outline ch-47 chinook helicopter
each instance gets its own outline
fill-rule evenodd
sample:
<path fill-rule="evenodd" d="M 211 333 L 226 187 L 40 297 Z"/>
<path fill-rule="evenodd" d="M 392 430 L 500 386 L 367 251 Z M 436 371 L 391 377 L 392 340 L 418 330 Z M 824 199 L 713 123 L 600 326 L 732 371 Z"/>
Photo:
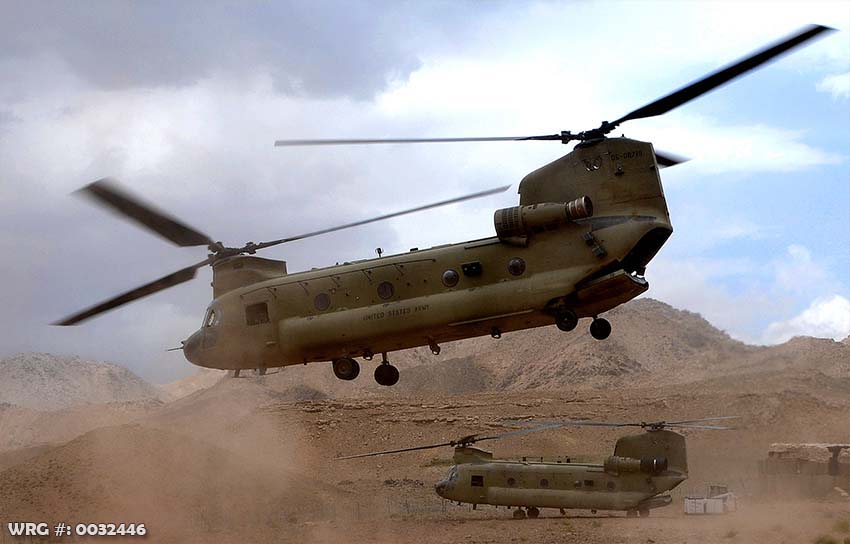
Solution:
<path fill-rule="evenodd" d="M 527 175 L 519 184 L 519 205 L 495 211 L 495 237 L 288 274 L 285 261 L 255 257 L 257 251 L 284 243 L 494 192 L 487 192 L 297 236 L 231 248 L 144 203 L 103 179 L 82 189 L 85 194 L 180 246 L 206 246 L 210 254 L 199 262 L 62 320 L 59 325 L 72 325 L 129 302 L 192 279 L 199 268 L 210 265 L 213 271 L 213 297 L 199 329 L 183 342 L 183 353 L 190 362 L 204 367 L 235 370 L 256 369 L 263 374 L 267 368 L 330 360 L 336 377 L 347 381 L 357 377 L 361 369 L 354 356 L 370 360 L 376 353 L 383 356 L 373 375 L 380 385 L 395 385 L 400 373 L 387 359 L 387 352 L 426 345 L 437 355 L 442 343 L 467 338 L 555 324 L 564 331 L 574 330 L 580 318 L 591 317 L 590 332 L 595 339 L 606 339 L 611 332 L 611 324 L 599 315 L 647 291 L 646 266 L 673 232 L 658 170 L 681 162 L 656 152 L 650 143 L 606 136 L 625 121 L 660 115 L 718 87 L 830 29 L 812 25 L 790 37 L 596 129 L 541 136 L 386 140 L 292 140 L 275 142 L 277 146 L 450 141 L 548 140 L 578 143 L 573 151 Z"/>
<path fill-rule="evenodd" d="M 722 416 L 674 422 L 609 423 L 585 421 L 541 423 L 537 426 L 490 436 L 472 435 L 443 443 L 339 457 L 338 460 L 360 458 L 445 447 L 454 447 L 453 465 L 445 479 L 435 485 L 435 491 L 440 497 L 460 503 L 493 505 L 514 508 L 514 518 L 538 517 L 541 508 L 558 508 L 563 515 L 567 509 L 623 511 L 629 516 L 649 516 L 650 510 L 669 505 L 672 499 L 667 493 L 688 478 L 685 437 L 668 429 L 730 430 L 734 428 L 703 423 L 737 418 L 737 416 Z M 569 426 L 640 427 L 646 431 L 640 434 L 623 436 L 617 440 L 613 454 L 599 464 L 563 462 L 537 462 L 494 459 L 492 453 L 473 447 L 475 443 L 559 428 Z"/>

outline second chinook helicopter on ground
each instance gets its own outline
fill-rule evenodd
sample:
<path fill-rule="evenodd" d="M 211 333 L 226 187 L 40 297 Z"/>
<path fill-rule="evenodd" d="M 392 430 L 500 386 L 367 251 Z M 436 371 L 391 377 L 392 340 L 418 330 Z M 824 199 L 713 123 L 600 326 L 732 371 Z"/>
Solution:
<path fill-rule="evenodd" d="M 471 435 L 445 443 L 339 457 L 338 460 L 362 458 L 451 446 L 455 448 L 453 459 L 454 463 L 445 479 L 435 485 L 435 491 L 440 497 L 459 503 L 512 507 L 515 518 L 538 517 L 541 508 L 556 508 L 564 515 L 567 509 L 625 511 L 628 516 L 649 517 L 650 510 L 669 505 L 673 499 L 666 493 L 688 479 L 688 470 L 685 437 L 668 429 L 730 430 L 732 427 L 705 424 L 722 420 L 737 419 L 737 416 L 720 416 L 672 422 L 609 423 L 586 421 L 573 421 L 542 423 L 538 426 L 491 436 Z M 623 436 L 617 440 L 613 454 L 600 463 L 551 462 L 495 459 L 490 452 L 474 447 L 475 443 L 559 428 L 568 426 L 639 427 L 646 431 L 640 434 Z"/>

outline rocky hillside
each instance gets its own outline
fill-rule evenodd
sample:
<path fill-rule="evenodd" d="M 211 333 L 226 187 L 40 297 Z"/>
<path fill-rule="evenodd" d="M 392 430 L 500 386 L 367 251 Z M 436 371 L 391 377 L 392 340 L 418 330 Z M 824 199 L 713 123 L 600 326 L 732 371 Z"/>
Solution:
<path fill-rule="evenodd" d="M 36 410 L 55 410 L 83 404 L 133 401 L 149 399 L 158 400 L 164 398 L 164 393 L 125 368 L 114 364 L 82 360 L 78 357 L 67 357 L 41 353 L 24 353 L 0 359 L 0 403 L 7 403 Z"/>

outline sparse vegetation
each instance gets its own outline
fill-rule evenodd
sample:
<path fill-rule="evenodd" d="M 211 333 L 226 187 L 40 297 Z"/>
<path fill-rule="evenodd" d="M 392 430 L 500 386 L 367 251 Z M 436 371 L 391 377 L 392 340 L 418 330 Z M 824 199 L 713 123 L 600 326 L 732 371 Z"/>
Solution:
<path fill-rule="evenodd" d="M 829 535 L 822 535 L 815 540 L 813 544 L 840 544 L 838 540 Z"/>
<path fill-rule="evenodd" d="M 734 538 L 738 535 L 738 531 L 733 529 L 728 531 L 724 534 L 724 538 L 730 539 Z"/>
<path fill-rule="evenodd" d="M 850 533 L 850 518 L 846 518 L 837 521 L 834 525 L 834 531 L 841 533 Z"/>

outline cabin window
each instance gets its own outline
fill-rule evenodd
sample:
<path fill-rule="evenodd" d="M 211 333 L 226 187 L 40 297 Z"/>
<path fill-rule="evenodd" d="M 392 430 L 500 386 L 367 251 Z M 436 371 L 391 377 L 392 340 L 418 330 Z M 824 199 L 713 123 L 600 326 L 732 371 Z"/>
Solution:
<path fill-rule="evenodd" d="M 584 480 L 584 487 L 593 487 L 594 485 L 594 481 L 592 480 Z"/>
<path fill-rule="evenodd" d="M 269 322 L 269 316 L 267 302 L 262 302 L 249 305 L 246 308 L 246 322 L 248 326 L 252 326 L 267 323 Z"/>
<path fill-rule="evenodd" d="M 549 483 L 548 479 L 544 479 L 546 478 L 540 480 L 540 487 L 543 488 L 547 488 L 549 487 Z"/>
<path fill-rule="evenodd" d="M 453 287 L 457 285 L 459 281 L 459 274 L 455 270 L 449 269 L 442 274 L 442 280 L 443 284 L 447 287 Z"/>
<path fill-rule="evenodd" d="M 507 484 L 509 487 L 513 487 L 516 485 L 516 481 L 513 477 L 509 477 L 507 480 Z"/>
<path fill-rule="evenodd" d="M 578 489 L 582 487 L 582 483 L 581 480 L 577 480 L 573 482 L 574 488 L 576 488 Z"/>
<path fill-rule="evenodd" d="M 526 268 L 526 262 L 521 258 L 512 258 L 508 263 L 508 270 L 511 275 L 518 276 L 523 274 Z"/>
<path fill-rule="evenodd" d="M 331 301 L 330 296 L 326 293 L 320 293 L 315 297 L 314 301 L 314 305 L 316 309 L 320 311 L 324 311 L 328 309 L 331 305 Z"/>
<path fill-rule="evenodd" d="M 217 323 L 216 314 L 214 309 L 210 308 L 207 312 L 204 321 L 204 327 L 210 327 Z"/>
<path fill-rule="evenodd" d="M 385 281 L 379 284 L 377 288 L 377 292 L 379 297 L 384 300 L 390 299 L 394 294 L 394 287 L 392 283 Z"/>
<path fill-rule="evenodd" d="M 471 486 L 474 487 L 483 487 L 484 485 L 484 479 L 482 475 L 472 475 L 471 478 Z"/>

